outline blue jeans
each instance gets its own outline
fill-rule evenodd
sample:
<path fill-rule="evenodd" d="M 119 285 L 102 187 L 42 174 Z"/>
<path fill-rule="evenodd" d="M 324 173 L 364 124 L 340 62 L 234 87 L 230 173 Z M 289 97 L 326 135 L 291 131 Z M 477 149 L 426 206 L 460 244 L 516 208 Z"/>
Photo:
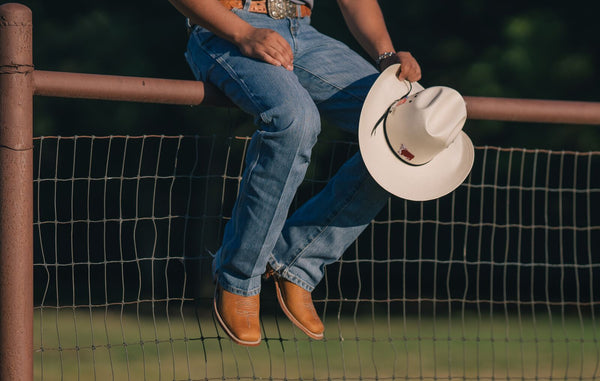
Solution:
<path fill-rule="evenodd" d="M 388 200 L 389 194 L 371 178 L 359 153 L 348 160 L 323 190 L 288 217 L 289 207 L 309 165 L 312 149 L 320 132 L 321 115 L 347 131 L 356 133 L 362 104 L 378 73 L 373 66 L 343 44 L 316 31 L 310 24 L 310 18 L 275 20 L 266 15 L 233 9 L 236 14 L 254 26 L 275 30 L 287 40 L 294 52 L 294 70 L 290 71 L 242 55 L 234 45 L 197 26 L 190 37 L 186 57 L 197 79 L 214 84 L 240 108 L 254 116 L 257 129 L 251 139 L 239 192 L 230 220 L 225 228 L 223 242 L 213 261 L 213 269 L 221 286 L 226 290 L 239 295 L 250 296 L 260 292 L 261 278 L 268 264 L 283 277 L 311 292 L 324 275 L 324 266 L 337 260 L 367 226 Z"/>

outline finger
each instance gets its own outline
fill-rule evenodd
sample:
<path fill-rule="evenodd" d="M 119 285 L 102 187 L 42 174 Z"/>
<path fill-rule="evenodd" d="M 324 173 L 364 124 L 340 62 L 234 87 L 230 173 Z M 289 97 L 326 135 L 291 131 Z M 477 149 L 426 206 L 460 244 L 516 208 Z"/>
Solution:
<path fill-rule="evenodd" d="M 404 63 L 405 64 L 401 64 L 398 74 L 398 79 L 401 80 L 409 80 L 409 79 L 411 76 L 411 70 L 408 64 Z"/>
<path fill-rule="evenodd" d="M 293 70 L 293 55 L 292 50 L 288 42 L 280 35 L 276 32 L 269 29 L 260 28 L 254 29 L 253 33 L 246 38 L 240 46 L 242 54 L 255 58 L 276 66 L 282 66 L 289 70 Z"/>
<path fill-rule="evenodd" d="M 398 74 L 398 79 L 402 80 L 406 79 L 412 82 L 418 81 L 421 77 L 421 71 L 419 65 L 415 62 L 409 61 L 401 64 L 400 70 Z"/>
<path fill-rule="evenodd" d="M 421 79 L 421 70 L 419 65 L 415 63 L 414 67 L 412 69 L 408 74 L 408 79 L 413 82 L 417 81 Z"/>
<path fill-rule="evenodd" d="M 293 56 L 286 52 L 278 49 L 273 49 L 270 53 L 271 56 L 280 62 L 282 66 L 289 70 L 293 70 Z"/>
<path fill-rule="evenodd" d="M 405 76 L 405 78 L 412 82 L 419 81 L 417 80 L 421 79 L 421 75 L 420 70 L 416 68 L 412 68 L 412 69 L 406 71 Z"/>
<path fill-rule="evenodd" d="M 405 80 L 406 78 L 406 71 L 404 67 L 404 65 L 400 64 L 400 66 L 396 74 L 398 79 L 401 80 Z"/>
<path fill-rule="evenodd" d="M 270 55 L 276 58 L 281 61 L 285 65 L 293 63 L 293 53 L 290 44 L 278 33 L 272 30 L 266 30 L 266 35 L 262 44 Z"/>
<path fill-rule="evenodd" d="M 288 70 L 293 70 L 293 60 L 283 52 L 279 49 L 273 48 L 271 48 L 266 51 L 266 54 L 269 58 L 271 60 L 278 63 L 279 65 L 277 66 L 282 66 Z"/>
<path fill-rule="evenodd" d="M 274 48 L 274 57 L 281 61 L 283 65 L 287 68 L 291 70 L 293 68 L 293 64 L 294 56 L 291 47 L 287 41 L 282 38 L 280 38 L 276 41 L 276 45 L 272 48 Z"/>
<path fill-rule="evenodd" d="M 257 58 L 269 64 L 276 66 L 283 66 L 282 62 L 274 57 L 270 54 L 265 51 L 256 54 L 255 58 Z"/>

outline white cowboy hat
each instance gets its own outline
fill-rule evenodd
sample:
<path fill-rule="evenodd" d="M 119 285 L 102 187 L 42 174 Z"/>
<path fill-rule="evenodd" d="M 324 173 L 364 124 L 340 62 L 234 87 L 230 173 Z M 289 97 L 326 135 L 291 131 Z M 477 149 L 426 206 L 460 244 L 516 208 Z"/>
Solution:
<path fill-rule="evenodd" d="M 425 89 L 420 84 L 397 80 L 398 64 L 389 67 L 381 73 L 368 93 L 360 115 L 358 138 L 361 155 L 368 170 L 374 179 L 387 191 L 406 200 L 421 201 L 436 199 L 450 193 L 463 182 L 471 170 L 474 159 L 474 148 L 470 139 L 462 130 L 467 115 L 464 100 L 457 91 L 447 87 L 433 87 Z"/>

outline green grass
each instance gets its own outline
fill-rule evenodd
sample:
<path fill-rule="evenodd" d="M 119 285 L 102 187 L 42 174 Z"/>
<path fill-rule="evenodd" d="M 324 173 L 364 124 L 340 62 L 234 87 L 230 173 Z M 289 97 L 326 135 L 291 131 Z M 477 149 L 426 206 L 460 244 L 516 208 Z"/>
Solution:
<path fill-rule="evenodd" d="M 272 379 L 276 380 L 349 379 L 505 379 L 509 378 L 566 379 L 592 379 L 600 377 L 600 351 L 598 322 L 573 316 L 565 318 L 547 315 L 519 317 L 515 315 L 468 315 L 436 318 L 411 316 L 372 316 L 345 317 L 339 320 L 333 314 L 326 318 L 326 340 L 319 342 L 311 341 L 285 319 L 268 311 L 263 313 L 264 335 L 267 339 L 260 346 L 248 349 L 231 343 L 216 326 L 209 313 L 198 320 L 192 310 L 172 315 L 167 319 L 164 308 L 154 308 L 154 314 L 96 308 L 35 309 L 35 379 L 54 380 L 139 380 Z"/>

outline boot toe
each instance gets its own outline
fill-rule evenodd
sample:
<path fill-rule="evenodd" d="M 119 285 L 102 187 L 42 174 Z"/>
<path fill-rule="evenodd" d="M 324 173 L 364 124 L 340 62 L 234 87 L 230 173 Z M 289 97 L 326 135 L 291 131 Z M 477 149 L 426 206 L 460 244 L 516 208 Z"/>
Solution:
<path fill-rule="evenodd" d="M 261 339 L 259 315 L 260 303 L 259 295 L 249 296 L 242 296 L 231 293 L 218 286 L 215 294 L 214 305 L 215 314 L 221 326 L 230 338 L 238 344 L 248 346 L 255 346 L 260 344 Z"/>
<path fill-rule="evenodd" d="M 283 278 L 276 276 L 275 278 L 276 290 L 279 303 L 286 316 L 299 328 L 310 337 L 314 339 L 319 340 L 323 338 L 324 326 L 315 309 L 310 292 Z"/>

